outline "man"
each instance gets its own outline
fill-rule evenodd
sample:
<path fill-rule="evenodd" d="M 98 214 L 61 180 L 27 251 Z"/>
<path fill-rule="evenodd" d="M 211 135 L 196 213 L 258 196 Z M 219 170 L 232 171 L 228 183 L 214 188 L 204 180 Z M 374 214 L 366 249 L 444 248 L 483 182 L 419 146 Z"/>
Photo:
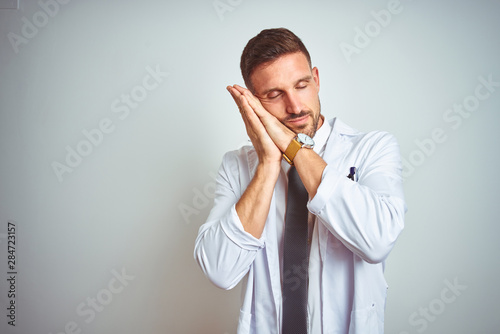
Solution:
<path fill-rule="evenodd" d="M 241 70 L 247 89 L 237 85 L 227 87 L 238 107 L 253 145 L 225 154 L 219 171 L 214 206 L 205 224 L 200 228 L 195 247 L 195 257 L 206 276 L 216 285 L 229 290 L 243 280 L 244 297 L 241 308 L 238 333 L 341 333 L 350 334 L 383 333 L 384 313 L 387 287 L 383 274 L 384 262 L 402 229 L 406 208 L 403 195 L 399 149 L 395 138 L 386 132 L 362 133 L 349 127 L 338 119 L 325 120 L 320 111 L 319 92 L 319 70 L 311 65 L 309 53 L 299 38 L 287 29 L 265 29 L 247 43 L 241 58 Z M 305 188 L 305 221 L 297 222 L 293 212 L 301 210 L 296 197 L 297 173 Z M 297 260 L 294 254 L 300 254 L 306 254 L 306 258 Z M 303 232 L 289 232 L 293 225 Z"/>

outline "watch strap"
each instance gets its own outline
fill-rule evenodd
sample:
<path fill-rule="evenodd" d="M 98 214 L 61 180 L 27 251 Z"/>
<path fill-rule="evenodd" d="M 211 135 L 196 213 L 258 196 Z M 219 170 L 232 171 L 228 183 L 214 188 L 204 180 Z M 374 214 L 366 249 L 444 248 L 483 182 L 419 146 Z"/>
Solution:
<path fill-rule="evenodd" d="M 291 165 L 293 165 L 293 161 L 297 153 L 302 147 L 303 144 L 297 141 L 297 137 L 295 137 L 290 143 L 283 154 L 284 159 Z"/>

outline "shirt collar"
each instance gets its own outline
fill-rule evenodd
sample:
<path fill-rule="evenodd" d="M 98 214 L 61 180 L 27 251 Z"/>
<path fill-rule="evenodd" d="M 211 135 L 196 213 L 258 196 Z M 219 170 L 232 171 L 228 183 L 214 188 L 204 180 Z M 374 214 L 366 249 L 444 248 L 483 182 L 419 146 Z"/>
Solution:
<path fill-rule="evenodd" d="M 313 138 L 315 144 L 313 150 L 320 155 L 322 155 L 331 132 L 331 126 L 329 122 L 322 116 L 320 117 L 323 117 L 323 122 L 322 126 L 318 129 L 314 137 Z"/>

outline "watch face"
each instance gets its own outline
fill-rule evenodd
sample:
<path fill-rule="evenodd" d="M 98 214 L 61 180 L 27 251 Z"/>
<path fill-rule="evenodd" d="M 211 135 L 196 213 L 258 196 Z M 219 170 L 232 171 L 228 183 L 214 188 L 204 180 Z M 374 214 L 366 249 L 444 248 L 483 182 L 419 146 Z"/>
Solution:
<path fill-rule="evenodd" d="M 300 132 L 297 136 L 297 140 L 305 146 L 312 147 L 314 146 L 314 142 L 312 138 L 311 139 L 308 135 L 301 133 Z"/>

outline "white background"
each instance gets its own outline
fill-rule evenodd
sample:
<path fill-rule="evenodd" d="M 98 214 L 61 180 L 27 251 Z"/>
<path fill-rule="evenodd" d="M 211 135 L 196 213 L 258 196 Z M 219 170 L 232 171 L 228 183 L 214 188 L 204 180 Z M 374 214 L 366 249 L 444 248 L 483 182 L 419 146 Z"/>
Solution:
<path fill-rule="evenodd" d="M 372 14 L 391 8 L 388 1 L 349 1 L 219 0 L 217 11 L 213 0 L 169 1 L 152 0 L 68 1 L 20 1 L 19 10 L 0 10 L 0 283 L 0 333 L 46 334 L 53 333 L 235 333 L 239 311 L 240 287 L 228 292 L 216 288 L 203 275 L 192 256 L 196 232 L 209 213 L 214 177 L 224 152 L 234 149 L 247 140 L 242 122 L 225 85 L 242 82 L 238 60 L 246 42 L 264 28 L 287 26 L 305 42 L 320 73 L 322 112 L 329 118 L 337 116 L 359 130 L 386 130 L 397 136 L 403 157 L 408 163 L 405 170 L 405 193 L 409 209 L 405 229 L 386 264 L 386 276 L 389 286 L 385 325 L 387 333 L 495 333 L 500 325 L 498 314 L 499 234 L 499 171 L 500 43 L 500 1 L 457 1 L 403 0 L 382 26 Z M 8 326 L 7 222 L 16 223 L 16 327 Z M 65 164 L 69 148 L 87 154 L 58 180 L 53 164 Z M 96 144 L 89 147 L 84 132 L 98 128 L 107 119 L 112 130 L 95 139 Z M 122 97 L 129 93 L 141 99 L 125 118 Z M 473 100 L 481 78 L 497 83 L 490 92 L 483 87 L 479 91 L 489 97 Z M 465 117 L 447 110 L 463 103 L 471 103 Z M 357 52 L 347 57 L 340 45 L 357 45 Z M 148 69 L 168 73 L 156 81 L 148 77 Z M 359 32 L 368 28 L 370 35 L 364 46 Z M 142 88 L 144 78 L 156 84 L 152 90 Z M 460 285 L 458 292 L 448 290 L 446 282 Z M 118 272 L 125 275 L 124 283 L 116 279 Z M 430 141 L 437 130 L 439 142 Z"/>

